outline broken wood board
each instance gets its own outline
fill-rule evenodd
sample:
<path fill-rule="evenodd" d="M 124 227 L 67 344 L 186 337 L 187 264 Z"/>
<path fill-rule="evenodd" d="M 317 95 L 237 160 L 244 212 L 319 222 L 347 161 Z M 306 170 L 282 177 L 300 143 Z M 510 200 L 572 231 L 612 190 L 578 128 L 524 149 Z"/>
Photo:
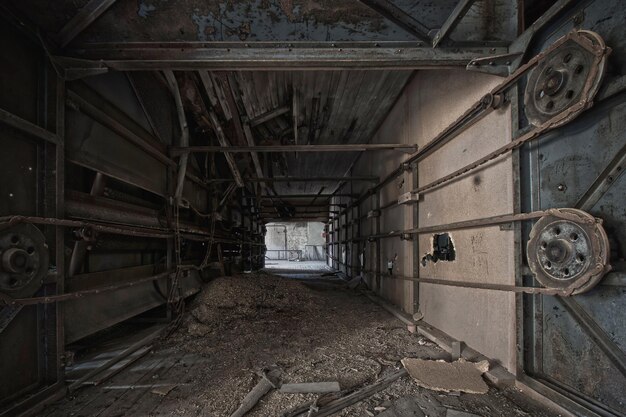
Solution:
<path fill-rule="evenodd" d="M 431 390 L 447 392 L 458 391 L 475 394 L 483 394 L 488 392 L 488 387 L 482 377 L 484 364 L 478 364 L 483 368 L 479 369 L 476 364 L 465 361 L 448 362 L 425 360 L 413 358 L 404 358 L 401 362 L 410 375 L 418 385 Z"/>
<path fill-rule="evenodd" d="M 323 382 L 301 383 L 294 383 L 282 384 L 280 391 L 284 393 L 322 393 L 337 392 L 341 390 L 338 382 L 334 381 L 332 382 Z"/>
<path fill-rule="evenodd" d="M 447 409 L 446 416 L 447 417 L 482 417 L 478 415 L 462 411 L 453 409 Z"/>
<path fill-rule="evenodd" d="M 374 394 L 385 389 L 394 382 L 407 374 L 407 369 L 400 369 L 380 379 L 376 382 L 352 393 L 346 396 L 333 401 L 322 407 L 317 411 L 308 414 L 308 417 L 325 417 L 333 415 L 338 412 L 373 395 Z M 303 416 L 307 414 L 299 414 Z"/>

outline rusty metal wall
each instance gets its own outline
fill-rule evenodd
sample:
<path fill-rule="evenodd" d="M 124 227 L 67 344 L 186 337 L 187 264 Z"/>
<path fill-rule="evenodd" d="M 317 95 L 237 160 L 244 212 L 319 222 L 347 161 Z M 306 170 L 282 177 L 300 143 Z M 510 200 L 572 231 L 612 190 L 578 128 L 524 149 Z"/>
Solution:
<path fill-rule="evenodd" d="M 626 411 L 624 396 L 626 389 L 625 359 L 626 343 L 626 263 L 626 212 L 625 208 L 626 178 L 622 175 L 610 181 L 610 187 L 589 211 L 595 216 L 602 219 L 610 238 L 613 272 L 590 292 L 574 297 L 573 303 L 551 296 L 524 296 L 523 336 L 525 351 L 522 369 L 541 383 L 535 387 L 574 407 L 584 406 L 586 415 L 623 415 Z M 555 207 L 574 207 L 610 162 L 626 153 L 626 94 L 623 89 L 626 66 L 626 9 L 621 1 L 594 1 L 572 8 L 567 15 L 542 31 L 533 47 L 537 52 L 575 27 L 596 31 L 613 50 L 606 78 L 594 107 L 569 124 L 546 136 L 522 152 L 522 203 L 526 210 L 545 209 Z M 520 127 L 525 127 L 526 120 L 520 111 Z"/>

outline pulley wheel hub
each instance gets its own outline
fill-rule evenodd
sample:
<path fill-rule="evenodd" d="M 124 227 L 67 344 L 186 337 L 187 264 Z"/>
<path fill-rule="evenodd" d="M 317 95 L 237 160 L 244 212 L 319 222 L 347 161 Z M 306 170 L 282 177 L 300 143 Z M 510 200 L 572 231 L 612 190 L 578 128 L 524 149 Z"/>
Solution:
<path fill-rule="evenodd" d="M 564 289 L 572 290 L 572 294 L 578 294 L 589 290 L 610 270 L 609 261 L 609 244 L 607 236 L 599 221 L 587 213 L 576 209 L 554 209 L 553 214 L 542 217 L 532 228 L 527 248 L 528 265 L 539 282 L 547 288 Z"/>
<path fill-rule="evenodd" d="M 604 74 L 606 65 L 606 54 L 597 55 L 571 39 L 544 57 L 529 75 L 525 93 L 524 101 L 526 116 L 531 124 L 539 126 L 561 113 L 582 100 L 592 100 L 597 92 Z M 580 31 L 576 33 L 600 50 L 604 50 L 606 48 L 601 37 L 591 31 Z M 555 127 L 565 122 L 567 119 L 553 125 Z"/>
<path fill-rule="evenodd" d="M 49 262 L 48 248 L 45 244 L 45 237 L 38 228 L 30 224 L 18 224 L 0 232 L 0 290 L 14 298 L 31 296 L 41 285 L 43 279 L 48 270 Z"/>

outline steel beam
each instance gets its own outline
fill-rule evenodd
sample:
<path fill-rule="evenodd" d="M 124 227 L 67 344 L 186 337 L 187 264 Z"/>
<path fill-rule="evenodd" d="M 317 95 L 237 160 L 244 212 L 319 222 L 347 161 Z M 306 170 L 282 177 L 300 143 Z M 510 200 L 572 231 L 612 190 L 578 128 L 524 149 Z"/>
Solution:
<path fill-rule="evenodd" d="M 61 47 L 64 47 L 68 44 L 79 34 L 98 18 L 110 7 L 114 4 L 116 0 L 90 0 L 84 7 L 80 9 L 76 15 L 61 29 L 57 36 Z"/>
<path fill-rule="evenodd" d="M 347 194 L 295 194 L 291 195 L 275 195 L 271 196 L 267 195 L 261 196 L 264 198 L 288 199 L 295 198 L 309 198 L 313 199 L 320 198 L 327 198 L 332 196 L 335 197 L 344 197 L 357 198 L 357 195 Z"/>
<path fill-rule="evenodd" d="M 431 40 L 428 34 L 429 29 L 427 28 L 414 18 L 391 2 L 387 0 L 358 0 L 362 3 L 378 13 L 386 19 L 392 22 L 414 36 L 423 41 L 430 43 Z"/>
<path fill-rule="evenodd" d="M 54 144 L 58 144 L 59 140 L 57 135 L 43 128 L 17 116 L 5 110 L 0 109 L 0 122 L 4 123 L 23 132 L 44 140 Z"/>
<path fill-rule="evenodd" d="M 508 52 L 508 48 L 483 46 L 446 48 L 432 48 L 429 39 L 428 44 L 421 42 L 349 42 L 340 43 L 322 42 L 313 43 L 309 42 L 280 43 L 266 42 L 243 43 L 239 42 L 183 42 L 115 43 L 86 44 L 67 53 L 68 56 L 99 62 L 109 68 L 122 71 L 170 70 L 303 70 L 346 69 L 415 69 L 464 67 L 473 59 Z"/>
<path fill-rule="evenodd" d="M 358 152 L 369 151 L 392 150 L 398 150 L 410 153 L 417 151 L 417 145 L 401 144 L 351 144 L 329 145 L 284 145 L 262 146 L 231 146 L 226 144 L 222 146 L 203 146 L 173 147 L 170 155 L 175 156 L 188 153 L 219 153 L 223 152 L 232 153 L 265 152 Z"/>
<path fill-rule="evenodd" d="M 78 89 L 74 86 L 75 90 L 68 90 L 66 100 L 67 104 L 73 109 L 83 113 L 112 131 L 135 145 L 157 160 L 166 165 L 175 166 L 175 163 L 166 154 L 166 147 L 122 111 L 88 88 L 82 88 Z"/>
<path fill-rule="evenodd" d="M 460 0 L 433 39 L 433 47 L 437 47 L 455 28 L 462 18 L 464 17 L 476 0 Z"/>
<path fill-rule="evenodd" d="M 358 182 L 376 182 L 380 179 L 375 176 L 356 176 L 352 177 L 285 177 L 263 178 L 245 178 L 245 182 L 266 182 L 270 183 L 275 182 L 333 182 L 337 181 Z M 207 180 L 206 183 L 224 183 L 235 181 L 231 178 L 217 178 Z"/>

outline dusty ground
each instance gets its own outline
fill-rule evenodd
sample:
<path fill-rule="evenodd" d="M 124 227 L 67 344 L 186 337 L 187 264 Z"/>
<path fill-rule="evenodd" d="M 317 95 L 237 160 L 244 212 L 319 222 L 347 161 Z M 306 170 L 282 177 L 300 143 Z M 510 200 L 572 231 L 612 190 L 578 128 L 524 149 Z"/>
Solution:
<path fill-rule="evenodd" d="M 47 415 L 166 415 L 226 417 L 236 409 L 244 397 L 259 380 L 258 370 L 274 364 L 283 369 L 283 382 L 339 381 L 342 390 L 350 390 L 372 382 L 381 376 L 400 368 L 401 358 L 448 359 L 449 355 L 422 337 L 409 333 L 399 321 L 367 298 L 338 284 L 318 280 L 295 281 L 264 273 L 217 278 L 205 285 L 204 291 L 188 304 L 185 318 L 180 328 L 157 349 L 125 373 L 129 374 L 141 369 L 148 372 L 135 382 L 135 387 L 108 399 L 86 400 L 88 388 L 75 399 L 68 406 L 61 405 Z M 366 417 L 381 413 L 374 407 L 389 407 L 392 402 L 401 397 L 414 396 L 427 416 L 444 417 L 447 407 L 472 412 L 482 416 L 553 416 L 550 412 L 539 409 L 514 389 L 502 391 L 492 387 L 486 395 L 452 395 L 420 388 L 408 377 L 403 377 L 383 391 L 337 414 L 341 416 Z M 288 394 L 272 391 L 246 416 L 255 417 L 278 417 L 285 411 L 314 399 L 316 395 Z M 162 383 L 176 384 L 165 396 L 155 395 L 154 388 Z M 149 364 L 163 357 L 159 370 Z M 108 383 L 122 386 L 120 380 L 113 379 Z"/>

